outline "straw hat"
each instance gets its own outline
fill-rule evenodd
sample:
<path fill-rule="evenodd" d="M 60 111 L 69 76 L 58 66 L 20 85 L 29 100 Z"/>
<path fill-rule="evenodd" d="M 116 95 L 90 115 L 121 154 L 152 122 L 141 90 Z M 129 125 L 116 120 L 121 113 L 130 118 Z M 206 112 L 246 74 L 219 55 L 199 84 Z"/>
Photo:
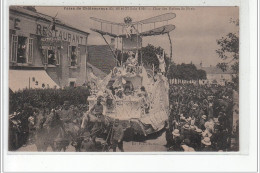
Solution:
<path fill-rule="evenodd" d="M 180 136 L 179 130 L 178 129 L 173 129 L 175 130 L 171 133 L 175 136 Z"/>
<path fill-rule="evenodd" d="M 195 152 L 195 149 L 191 147 L 189 147 L 188 152 Z"/>
<path fill-rule="evenodd" d="M 189 150 L 189 146 L 185 145 L 181 145 L 181 147 L 185 150 L 183 151 L 188 152 Z"/>
<path fill-rule="evenodd" d="M 182 127 L 185 129 L 189 129 L 190 128 L 189 124 L 186 124 Z"/>
<path fill-rule="evenodd" d="M 219 123 L 218 118 L 213 118 L 214 123 Z"/>
<path fill-rule="evenodd" d="M 187 121 L 191 121 L 192 119 L 193 118 L 189 117 L 188 116 Z"/>
<path fill-rule="evenodd" d="M 190 147 L 186 145 L 181 145 L 181 146 L 184 150 L 184 152 L 195 152 L 194 148 Z"/>
<path fill-rule="evenodd" d="M 208 131 L 208 130 L 204 130 L 206 131 L 202 132 L 202 136 L 205 137 L 209 137 L 209 139 L 212 135 L 213 134 Z"/>
<path fill-rule="evenodd" d="M 11 119 L 15 117 L 17 115 L 15 111 L 14 113 L 9 115 L 10 120 Z"/>
<path fill-rule="evenodd" d="M 206 115 L 202 115 L 202 119 L 206 120 L 205 119 L 208 117 Z"/>
<path fill-rule="evenodd" d="M 194 104 L 192 107 L 192 109 L 197 109 L 198 108 L 198 104 Z"/>
<path fill-rule="evenodd" d="M 205 145 L 209 146 L 210 144 L 211 146 L 211 142 L 209 137 L 205 137 L 201 142 Z"/>
<path fill-rule="evenodd" d="M 192 125 L 190 125 L 190 129 L 192 130 L 196 130 L 196 126 Z"/>
<path fill-rule="evenodd" d="M 196 132 L 201 133 L 202 133 L 202 130 L 200 129 L 196 129 Z"/>
<path fill-rule="evenodd" d="M 103 92 L 102 91 L 98 91 L 97 96 L 97 97 L 102 96 L 103 96 Z"/>
<path fill-rule="evenodd" d="M 209 128 L 211 124 L 210 122 L 205 122 L 204 126 L 206 127 L 204 128 Z"/>

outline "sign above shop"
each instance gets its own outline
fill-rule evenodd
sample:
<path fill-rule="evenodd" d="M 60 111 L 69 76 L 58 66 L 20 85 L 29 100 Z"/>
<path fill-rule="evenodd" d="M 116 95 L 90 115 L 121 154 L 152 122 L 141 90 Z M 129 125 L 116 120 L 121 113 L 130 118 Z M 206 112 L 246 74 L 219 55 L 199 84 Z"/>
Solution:
<path fill-rule="evenodd" d="M 44 37 L 42 38 L 41 39 L 41 48 L 44 49 L 53 49 L 55 47 L 60 47 L 61 49 L 62 45 L 62 41 L 57 39 L 58 38 L 48 37 Z"/>
<path fill-rule="evenodd" d="M 79 44 L 84 44 L 84 37 L 81 35 L 71 32 L 67 31 L 63 29 L 59 28 L 56 27 L 56 30 L 51 30 L 46 26 L 40 25 L 42 24 L 37 24 L 36 33 L 37 35 L 41 35 L 47 37 L 51 37 L 56 38 L 56 39 L 65 41 L 72 42 Z"/>
<path fill-rule="evenodd" d="M 39 20 L 37 22 L 26 17 L 22 16 L 17 17 L 17 16 L 11 14 L 9 19 L 10 21 L 9 28 L 17 32 L 17 34 L 27 35 L 34 34 L 44 37 L 49 38 L 55 38 L 56 40 L 65 41 L 69 42 L 73 44 L 79 44 L 86 45 L 87 43 L 87 39 L 88 33 L 84 34 L 84 32 L 72 27 L 66 26 L 67 25 L 61 26 L 57 24 L 56 25 L 55 29 L 53 30 L 51 23 L 52 22 L 49 23 L 43 22 Z"/>

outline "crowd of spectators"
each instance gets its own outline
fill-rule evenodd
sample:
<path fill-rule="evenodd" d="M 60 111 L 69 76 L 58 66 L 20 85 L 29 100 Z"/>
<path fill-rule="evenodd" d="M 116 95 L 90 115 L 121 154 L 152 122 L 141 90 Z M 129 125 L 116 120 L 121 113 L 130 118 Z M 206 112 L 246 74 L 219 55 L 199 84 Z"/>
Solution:
<path fill-rule="evenodd" d="M 180 84 L 174 84 L 170 86 L 170 113 L 166 129 L 167 149 L 173 151 L 226 151 L 235 150 L 231 146 L 231 141 L 233 133 L 233 90 L 232 86 L 208 85 Z"/>

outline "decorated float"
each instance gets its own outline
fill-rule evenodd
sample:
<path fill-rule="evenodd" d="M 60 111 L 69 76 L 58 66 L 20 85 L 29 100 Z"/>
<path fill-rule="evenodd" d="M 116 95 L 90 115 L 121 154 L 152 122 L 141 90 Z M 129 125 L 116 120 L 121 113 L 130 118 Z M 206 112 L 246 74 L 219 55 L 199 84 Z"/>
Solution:
<path fill-rule="evenodd" d="M 108 42 L 104 36 L 109 36 L 117 39 L 117 42 L 120 41 L 121 53 L 128 53 L 128 57 L 125 62 L 119 61 L 117 55 L 111 46 L 110 48 L 117 63 L 112 71 L 102 80 L 97 80 L 96 85 L 96 89 L 92 90 L 92 94 L 88 97 L 89 107 L 93 107 L 96 103 L 98 97 L 102 96 L 103 103 L 102 104 L 104 108 L 103 113 L 107 121 L 111 122 L 118 118 L 123 126 L 124 125 L 126 129 L 130 129 L 136 134 L 147 136 L 148 135 L 159 131 L 163 129 L 168 118 L 169 110 L 169 100 L 168 95 L 169 85 L 166 77 L 165 76 L 165 69 L 161 69 L 161 71 L 155 75 L 152 73 L 148 73 L 146 68 L 142 65 L 142 57 L 138 57 L 138 51 L 141 47 L 143 37 L 167 34 L 171 45 L 171 41 L 169 32 L 175 29 L 175 25 L 166 25 L 146 31 L 142 31 L 142 25 L 152 23 L 161 22 L 167 21 L 177 16 L 173 13 L 169 13 L 136 22 L 132 22 L 132 18 L 128 17 L 124 18 L 124 23 L 115 23 L 91 17 L 92 20 L 101 24 L 101 29 L 90 29 L 100 34 L 104 39 L 107 44 Z M 123 33 L 113 33 L 112 29 L 114 25 L 123 30 L 119 29 Z M 104 25 L 111 25 L 111 31 L 106 31 Z M 166 67 L 162 63 L 158 57 L 160 63 L 160 67 Z"/>

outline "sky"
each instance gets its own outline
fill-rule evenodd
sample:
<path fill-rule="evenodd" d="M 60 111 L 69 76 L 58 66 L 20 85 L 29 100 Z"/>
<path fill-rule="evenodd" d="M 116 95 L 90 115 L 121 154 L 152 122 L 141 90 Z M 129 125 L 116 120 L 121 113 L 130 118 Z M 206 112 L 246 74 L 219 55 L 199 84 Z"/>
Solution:
<path fill-rule="evenodd" d="M 216 40 L 227 35 L 228 33 L 233 32 L 238 33 L 239 28 L 230 22 L 230 19 L 239 19 L 239 7 L 158 7 L 157 8 L 151 7 L 146 7 L 142 8 L 136 7 L 131 9 L 124 7 L 117 10 L 116 7 L 109 8 L 109 7 L 100 9 L 94 8 L 89 9 L 88 7 L 78 9 L 75 7 L 36 7 L 38 12 L 52 16 L 58 15 L 56 17 L 65 23 L 73 26 L 77 28 L 90 33 L 88 40 L 88 45 L 102 45 L 106 44 L 102 37 L 98 34 L 90 30 L 90 28 L 94 28 L 101 29 L 97 22 L 92 21 L 89 17 L 94 17 L 118 23 L 123 23 L 124 18 L 128 16 L 132 18 L 133 22 L 168 13 L 176 13 L 176 18 L 169 20 L 167 24 L 173 24 L 176 28 L 170 34 L 172 41 L 172 48 L 173 52 L 172 59 L 175 63 L 191 63 L 198 64 L 202 63 L 203 66 L 215 65 L 221 61 L 216 52 L 219 47 L 217 44 Z M 170 55 L 170 47 L 169 40 L 167 35 L 162 35 L 143 38 L 143 46 L 150 44 L 156 46 L 160 46 L 165 49 L 166 54 Z M 153 24 L 148 24 L 143 26 L 143 31 L 155 28 Z M 155 23 L 157 28 L 167 23 L 165 22 Z M 116 32 L 117 28 L 112 29 Z M 109 28 L 111 26 L 105 26 Z"/>

